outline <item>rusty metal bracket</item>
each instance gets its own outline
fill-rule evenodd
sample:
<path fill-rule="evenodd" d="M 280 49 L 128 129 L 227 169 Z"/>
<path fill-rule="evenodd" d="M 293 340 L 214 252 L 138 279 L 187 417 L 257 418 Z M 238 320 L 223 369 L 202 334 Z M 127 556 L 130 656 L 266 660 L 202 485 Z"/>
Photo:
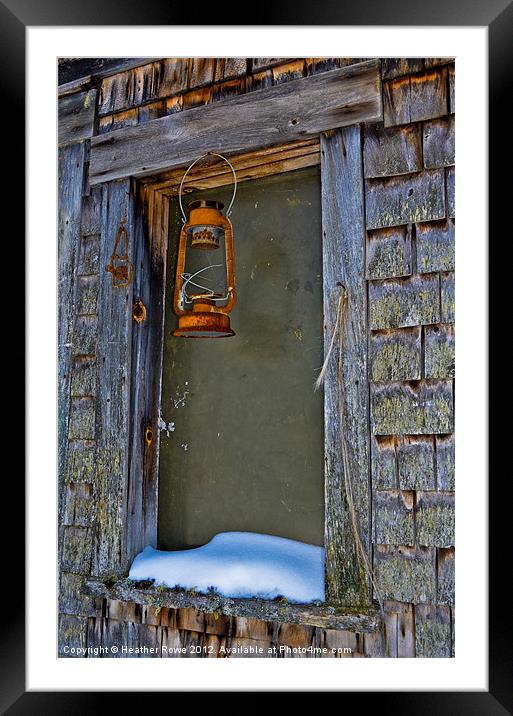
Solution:
<path fill-rule="evenodd" d="M 128 256 L 128 233 L 125 224 L 126 219 L 124 214 L 117 233 L 113 251 L 110 259 L 110 263 L 106 266 L 105 271 L 111 273 L 112 285 L 115 289 L 127 286 L 131 284 L 134 278 L 134 267 Z M 125 249 L 124 253 L 117 253 L 118 249 L 118 245 L 123 236 L 125 244 Z"/>

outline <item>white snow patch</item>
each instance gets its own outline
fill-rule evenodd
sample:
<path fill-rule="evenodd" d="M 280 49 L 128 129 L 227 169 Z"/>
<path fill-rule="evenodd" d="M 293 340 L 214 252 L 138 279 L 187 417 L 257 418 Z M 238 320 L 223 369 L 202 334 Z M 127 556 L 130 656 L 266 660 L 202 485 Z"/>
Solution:
<path fill-rule="evenodd" d="M 225 532 L 217 535 L 205 545 L 194 549 L 178 551 L 164 551 L 148 546 L 134 558 L 128 577 L 133 580 L 153 579 L 158 584 L 205 592 L 213 590 L 226 597 L 273 599 L 281 595 L 291 602 L 304 603 L 324 600 L 324 548 L 276 536 L 247 532 Z"/>

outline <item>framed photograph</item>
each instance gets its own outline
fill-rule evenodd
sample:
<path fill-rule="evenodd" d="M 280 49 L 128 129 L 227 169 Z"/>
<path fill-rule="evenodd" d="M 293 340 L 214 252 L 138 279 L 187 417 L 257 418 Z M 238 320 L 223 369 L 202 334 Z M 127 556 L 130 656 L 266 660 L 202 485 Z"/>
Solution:
<path fill-rule="evenodd" d="M 407 18 L 370 10 L 367 28 L 343 26 L 348 20 L 324 15 L 333 25 L 253 27 L 169 27 L 164 13 L 155 12 L 151 28 L 142 27 L 135 11 L 120 23 L 116 12 L 98 28 L 82 9 L 54 8 L 43 21 L 2 8 L 10 69 L 5 76 L 17 107 L 27 86 L 28 379 L 27 614 L 11 618 L 4 648 L 5 707 L 14 713 L 63 708 L 79 691 L 290 690 L 416 691 L 415 710 L 480 708 L 494 714 L 512 707 L 506 672 L 507 644 L 486 569 L 498 570 L 486 511 L 487 499 L 502 520 L 488 483 L 486 367 L 487 97 L 500 103 L 506 85 L 512 12 L 509 6 L 474 20 L 463 5 L 445 9 L 446 25 L 433 28 L 434 4 Z M 413 693 L 398 699 L 409 713 Z M 362 24 L 356 8 L 351 23 Z"/>

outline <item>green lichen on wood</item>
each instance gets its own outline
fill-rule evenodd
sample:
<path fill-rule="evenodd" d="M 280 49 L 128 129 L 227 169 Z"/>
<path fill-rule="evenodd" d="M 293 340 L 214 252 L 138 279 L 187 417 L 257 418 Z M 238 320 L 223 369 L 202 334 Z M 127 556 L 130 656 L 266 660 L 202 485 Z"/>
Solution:
<path fill-rule="evenodd" d="M 59 583 L 59 612 L 62 614 L 71 614 L 81 616 L 94 616 L 96 612 L 94 606 L 94 599 L 88 590 L 85 584 L 86 580 L 86 576 L 61 571 Z"/>
<path fill-rule="evenodd" d="M 58 634 L 59 656 L 68 657 L 74 657 L 70 650 L 85 649 L 87 640 L 87 618 L 85 617 L 61 614 L 59 617 Z"/>
<path fill-rule="evenodd" d="M 437 275 L 421 276 L 404 279 L 392 279 L 387 281 L 373 282 L 369 283 L 369 302 L 370 326 L 372 330 L 396 328 L 438 323 L 440 319 L 440 298 L 439 280 Z"/>
<path fill-rule="evenodd" d="M 92 551 L 92 536 L 90 528 L 68 527 L 64 527 L 61 557 L 61 566 L 63 570 L 76 573 L 89 574 L 90 570 Z"/>
<path fill-rule="evenodd" d="M 94 482 L 97 467 L 96 458 L 96 448 L 89 445 L 85 445 L 81 443 L 76 443 L 69 447 L 65 475 L 65 482 L 74 483 L 81 483 L 83 482 L 90 483 Z"/>
<path fill-rule="evenodd" d="M 72 351 L 73 355 L 92 355 L 96 353 L 96 349 L 98 337 L 98 316 L 90 315 L 85 316 L 80 316 L 76 318 L 72 337 Z"/>
<path fill-rule="evenodd" d="M 446 181 L 447 203 L 447 216 L 451 218 L 455 217 L 455 167 L 450 167 L 446 169 Z"/>
<path fill-rule="evenodd" d="M 384 599 L 412 603 L 432 603 L 436 600 L 435 550 L 429 549 L 387 546 L 375 545 L 374 550 L 374 568 L 378 585 Z"/>
<path fill-rule="evenodd" d="M 367 246 L 366 263 L 366 275 L 368 279 L 380 279 L 406 276 L 411 274 L 411 256 L 409 242 L 407 246 L 405 239 L 397 235 L 397 232 L 394 236 L 385 238 L 379 237 L 372 237 L 369 241 Z"/>
<path fill-rule="evenodd" d="M 455 463 L 454 438 L 451 434 L 447 436 L 436 436 L 436 455 L 437 477 L 437 489 L 443 491 L 453 491 L 455 488 Z"/>
<path fill-rule="evenodd" d="M 455 552 L 454 548 L 439 548 L 437 551 L 437 604 L 448 605 L 453 605 L 455 596 Z"/>
<path fill-rule="evenodd" d="M 447 220 L 436 222 L 421 223 L 416 226 L 417 270 L 420 274 L 441 271 L 450 271 L 454 270 L 455 264 L 455 230 L 454 219 L 447 219 Z"/>
<path fill-rule="evenodd" d="M 444 170 L 436 169 L 403 176 L 384 179 L 370 179 L 366 181 L 366 229 L 373 229 L 441 219 L 445 217 Z"/>
<path fill-rule="evenodd" d="M 415 636 L 416 658 L 451 658 L 451 624 L 450 611 L 448 607 L 440 607 L 419 605 L 415 610 Z"/>
<path fill-rule="evenodd" d="M 90 440 L 94 439 L 95 435 L 96 409 L 95 402 L 91 397 L 75 397 L 71 399 L 68 436 L 69 440 Z"/>
<path fill-rule="evenodd" d="M 392 489 L 397 488 L 396 443 L 395 438 L 371 436 L 372 483 L 373 489 Z"/>
<path fill-rule="evenodd" d="M 455 343 L 454 330 L 451 325 L 441 326 L 425 327 L 425 351 L 424 355 L 425 371 L 426 378 L 431 379 L 444 379 L 453 378 L 455 373 Z"/>
<path fill-rule="evenodd" d="M 93 519 L 95 507 L 92 494 L 92 485 L 85 483 L 71 483 L 63 485 L 63 501 L 62 518 L 61 523 L 65 525 L 85 527 L 89 527 Z"/>
<path fill-rule="evenodd" d="M 364 172 L 366 178 L 371 178 L 401 175 L 420 171 L 422 167 L 422 152 L 420 130 L 420 125 L 413 125 L 390 129 L 378 124 L 366 126 L 364 134 Z"/>
<path fill-rule="evenodd" d="M 411 546 L 415 544 L 414 535 L 413 493 L 403 493 L 399 491 L 375 491 L 373 505 L 374 517 L 374 543 Z"/>
<path fill-rule="evenodd" d="M 447 433 L 452 432 L 453 422 L 453 405 L 452 382 L 443 381 L 428 383 L 422 383 L 414 388 L 408 385 L 396 384 L 382 386 L 371 384 L 371 423 L 373 435 L 410 435 Z"/>
<path fill-rule="evenodd" d="M 122 544 L 123 534 L 123 515 L 121 507 L 124 494 L 123 458 L 121 449 L 115 446 L 109 447 L 105 446 L 98 449 L 96 454 L 95 491 L 96 510 L 95 529 L 95 548 L 93 566 L 93 574 L 101 575 L 116 568 L 124 568 Z"/>
<path fill-rule="evenodd" d="M 418 492 L 416 510 L 416 537 L 417 543 L 423 546 L 449 547 L 454 545 L 455 512 L 454 503 L 454 495 L 437 492 Z"/>
<path fill-rule="evenodd" d="M 96 392 L 96 358 L 77 356 L 73 361 L 72 367 L 71 388 L 71 397 L 95 396 Z"/>
<path fill-rule="evenodd" d="M 453 272 L 449 272 L 441 275 L 441 323 L 455 323 L 455 276 Z"/>
<path fill-rule="evenodd" d="M 421 376 L 421 338 L 420 329 L 415 328 L 411 330 L 407 329 L 385 333 L 376 333 L 371 336 L 370 374 L 372 382 L 393 382 L 403 380 L 418 380 Z"/>
<path fill-rule="evenodd" d="M 405 436 L 398 446 L 397 452 L 399 487 L 403 490 L 428 490 L 435 489 L 434 455 L 434 444 L 433 437 Z"/>
<path fill-rule="evenodd" d="M 99 276 L 81 276 L 77 278 L 76 299 L 76 315 L 91 315 L 97 313 L 100 282 L 99 281 Z"/>

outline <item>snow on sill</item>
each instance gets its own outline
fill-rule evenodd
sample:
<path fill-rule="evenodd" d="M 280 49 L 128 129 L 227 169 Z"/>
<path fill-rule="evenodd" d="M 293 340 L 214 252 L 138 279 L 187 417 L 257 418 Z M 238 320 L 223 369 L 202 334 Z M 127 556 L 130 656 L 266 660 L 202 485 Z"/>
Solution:
<path fill-rule="evenodd" d="M 325 600 L 324 585 L 324 551 L 322 547 L 273 535 L 236 531 L 217 534 L 206 544 L 198 548 L 175 551 L 162 551 L 149 546 L 134 558 L 128 577 L 135 580 L 154 579 L 156 584 L 171 588 L 193 589 L 204 594 L 214 592 L 224 597 L 272 599 L 283 598 L 289 602 L 321 604 Z"/>

